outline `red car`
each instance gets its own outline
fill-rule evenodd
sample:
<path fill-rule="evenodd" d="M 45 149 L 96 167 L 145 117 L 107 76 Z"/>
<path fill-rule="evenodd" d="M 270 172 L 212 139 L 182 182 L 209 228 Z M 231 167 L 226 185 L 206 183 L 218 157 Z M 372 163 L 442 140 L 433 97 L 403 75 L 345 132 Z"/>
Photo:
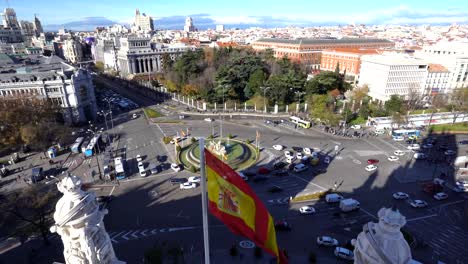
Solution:
<path fill-rule="evenodd" d="M 375 164 L 379 163 L 379 160 L 375 159 L 368 159 L 367 162 L 369 164 Z"/>
<path fill-rule="evenodd" d="M 260 167 L 258 170 L 258 174 L 266 174 L 270 173 L 270 170 L 268 168 L 264 167 Z"/>

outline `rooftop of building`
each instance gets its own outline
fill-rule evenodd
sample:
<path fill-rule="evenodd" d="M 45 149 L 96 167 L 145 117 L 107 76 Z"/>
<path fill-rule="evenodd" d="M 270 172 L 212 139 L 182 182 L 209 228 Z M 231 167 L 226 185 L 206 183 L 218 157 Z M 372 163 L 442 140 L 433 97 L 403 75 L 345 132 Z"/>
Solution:
<path fill-rule="evenodd" d="M 333 49 L 326 49 L 321 52 L 328 52 L 345 53 L 363 55 L 378 54 L 380 50 L 376 49 L 367 49 L 349 48 L 335 48 Z"/>
<path fill-rule="evenodd" d="M 427 65 L 429 64 L 425 61 L 421 59 L 413 57 L 403 54 L 399 54 L 391 53 L 393 54 L 377 55 L 364 55 L 361 57 L 361 61 L 365 61 L 370 62 L 386 65 L 403 65 L 401 66 L 408 65 Z"/>
<path fill-rule="evenodd" d="M 332 44 L 355 43 L 394 43 L 389 40 L 385 39 L 363 38 L 348 38 L 334 39 L 330 38 L 330 39 L 326 38 L 320 39 L 306 39 L 300 38 L 292 40 L 291 39 L 269 38 L 260 38 L 255 42 L 265 42 L 272 43 L 291 44 L 301 45 L 316 44 Z"/>
<path fill-rule="evenodd" d="M 434 73 L 439 72 L 449 72 L 449 70 L 447 68 L 440 64 L 434 64 L 430 63 L 428 66 L 428 72 Z"/>

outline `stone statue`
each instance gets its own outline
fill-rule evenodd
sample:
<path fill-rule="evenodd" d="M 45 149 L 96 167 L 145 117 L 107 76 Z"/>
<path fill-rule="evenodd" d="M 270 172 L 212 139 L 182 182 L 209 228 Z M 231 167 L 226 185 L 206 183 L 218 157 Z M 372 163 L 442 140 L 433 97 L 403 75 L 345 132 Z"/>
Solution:
<path fill-rule="evenodd" d="M 379 222 L 377 223 L 370 222 L 364 225 L 363 231 L 358 235 L 357 239 L 353 240 L 352 242 L 355 247 L 354 254 L 354 263 L 359 264 L 381 263 L 386 264 L 404 264 L 409 263 L 412 259 L 410 248 L 403 236 L 400 230 L 406 223 L 406 218 L 394 207 L 392 208 L 381 208 L 378 212 Z"/>
<path fill-rule="evenodd" d="M 64 256 L 66 264 L 96 264 L 100 263 L 109 264 L 114 264 L 123 263 L 116 258 L 110 239 L 105 229 L 103 221 L 103 217 L 108 213 L 107 209 L 100 209 L 95 197 L 94 193 L 86 192 L 81 189 L 81 180 L 76 176 L 69 175 L 57 183 L 57 188 L 63 195 L 59 200 L 56 205 L 55 211 L 53 216 L 55 223 L 49 231 L 58 233 L 61 237 L 64 247 Z"/>
<path fill-rule="evenodd" d="M 209 145 L 208 149 L 214 153 L 220 156 L 225 157 L 227 152 L 225 146 L 224 147 L 221 143 L 221 141 L 216 142 L 212 141 L 210 141 L 210 145 Z"/>

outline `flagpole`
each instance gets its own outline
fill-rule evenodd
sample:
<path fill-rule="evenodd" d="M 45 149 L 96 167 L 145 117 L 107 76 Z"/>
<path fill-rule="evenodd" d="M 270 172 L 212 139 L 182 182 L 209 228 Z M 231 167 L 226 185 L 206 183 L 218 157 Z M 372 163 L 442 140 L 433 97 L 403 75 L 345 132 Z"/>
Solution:
<path fill-rule="evenodd" d="M 205 145 L 205 141 L 204 137 L 199 139 L 200 161 L 201 184 L 202 204 L 203 228 L 204 248 L 205 264 L 210 264 L 210 252 L 209 239 L 208 220 L 208 216 L 207 193 L 207 188 L 206 183 L 207 181 L 205 167 L 205 157 L 204 153 Z"/>

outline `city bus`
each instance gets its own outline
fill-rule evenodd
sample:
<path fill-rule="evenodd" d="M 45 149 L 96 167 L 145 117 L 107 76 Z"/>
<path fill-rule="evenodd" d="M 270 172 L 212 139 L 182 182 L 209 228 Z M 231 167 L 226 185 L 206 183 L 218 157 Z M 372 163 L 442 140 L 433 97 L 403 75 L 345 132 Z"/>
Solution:
<path fill-rule="evenodd" d="M 301 118 L 293 116 L 290 117 L 290 122 L 294 123 L 298 126 L 304 128 L 310 128 L 311 126 L 311 122 L 303 120 Z"/>
<path fill-rule="evenodd" d="M 401 129 L 399 130 L 394 130 L 392 133 L 392 137 L 405 137 L 405 138 L 413 136 L 419 137 L 420 135 L 420 130 L 412 129 Z"/>
<path fill-rule="evenodd" d="M 84 140 L 84 138 L 82 137 L 78 137 L 75 141 L 75 142 L 71 147 L 71 151 L 74 153 L 80 153 L 81 146 Z"/>

